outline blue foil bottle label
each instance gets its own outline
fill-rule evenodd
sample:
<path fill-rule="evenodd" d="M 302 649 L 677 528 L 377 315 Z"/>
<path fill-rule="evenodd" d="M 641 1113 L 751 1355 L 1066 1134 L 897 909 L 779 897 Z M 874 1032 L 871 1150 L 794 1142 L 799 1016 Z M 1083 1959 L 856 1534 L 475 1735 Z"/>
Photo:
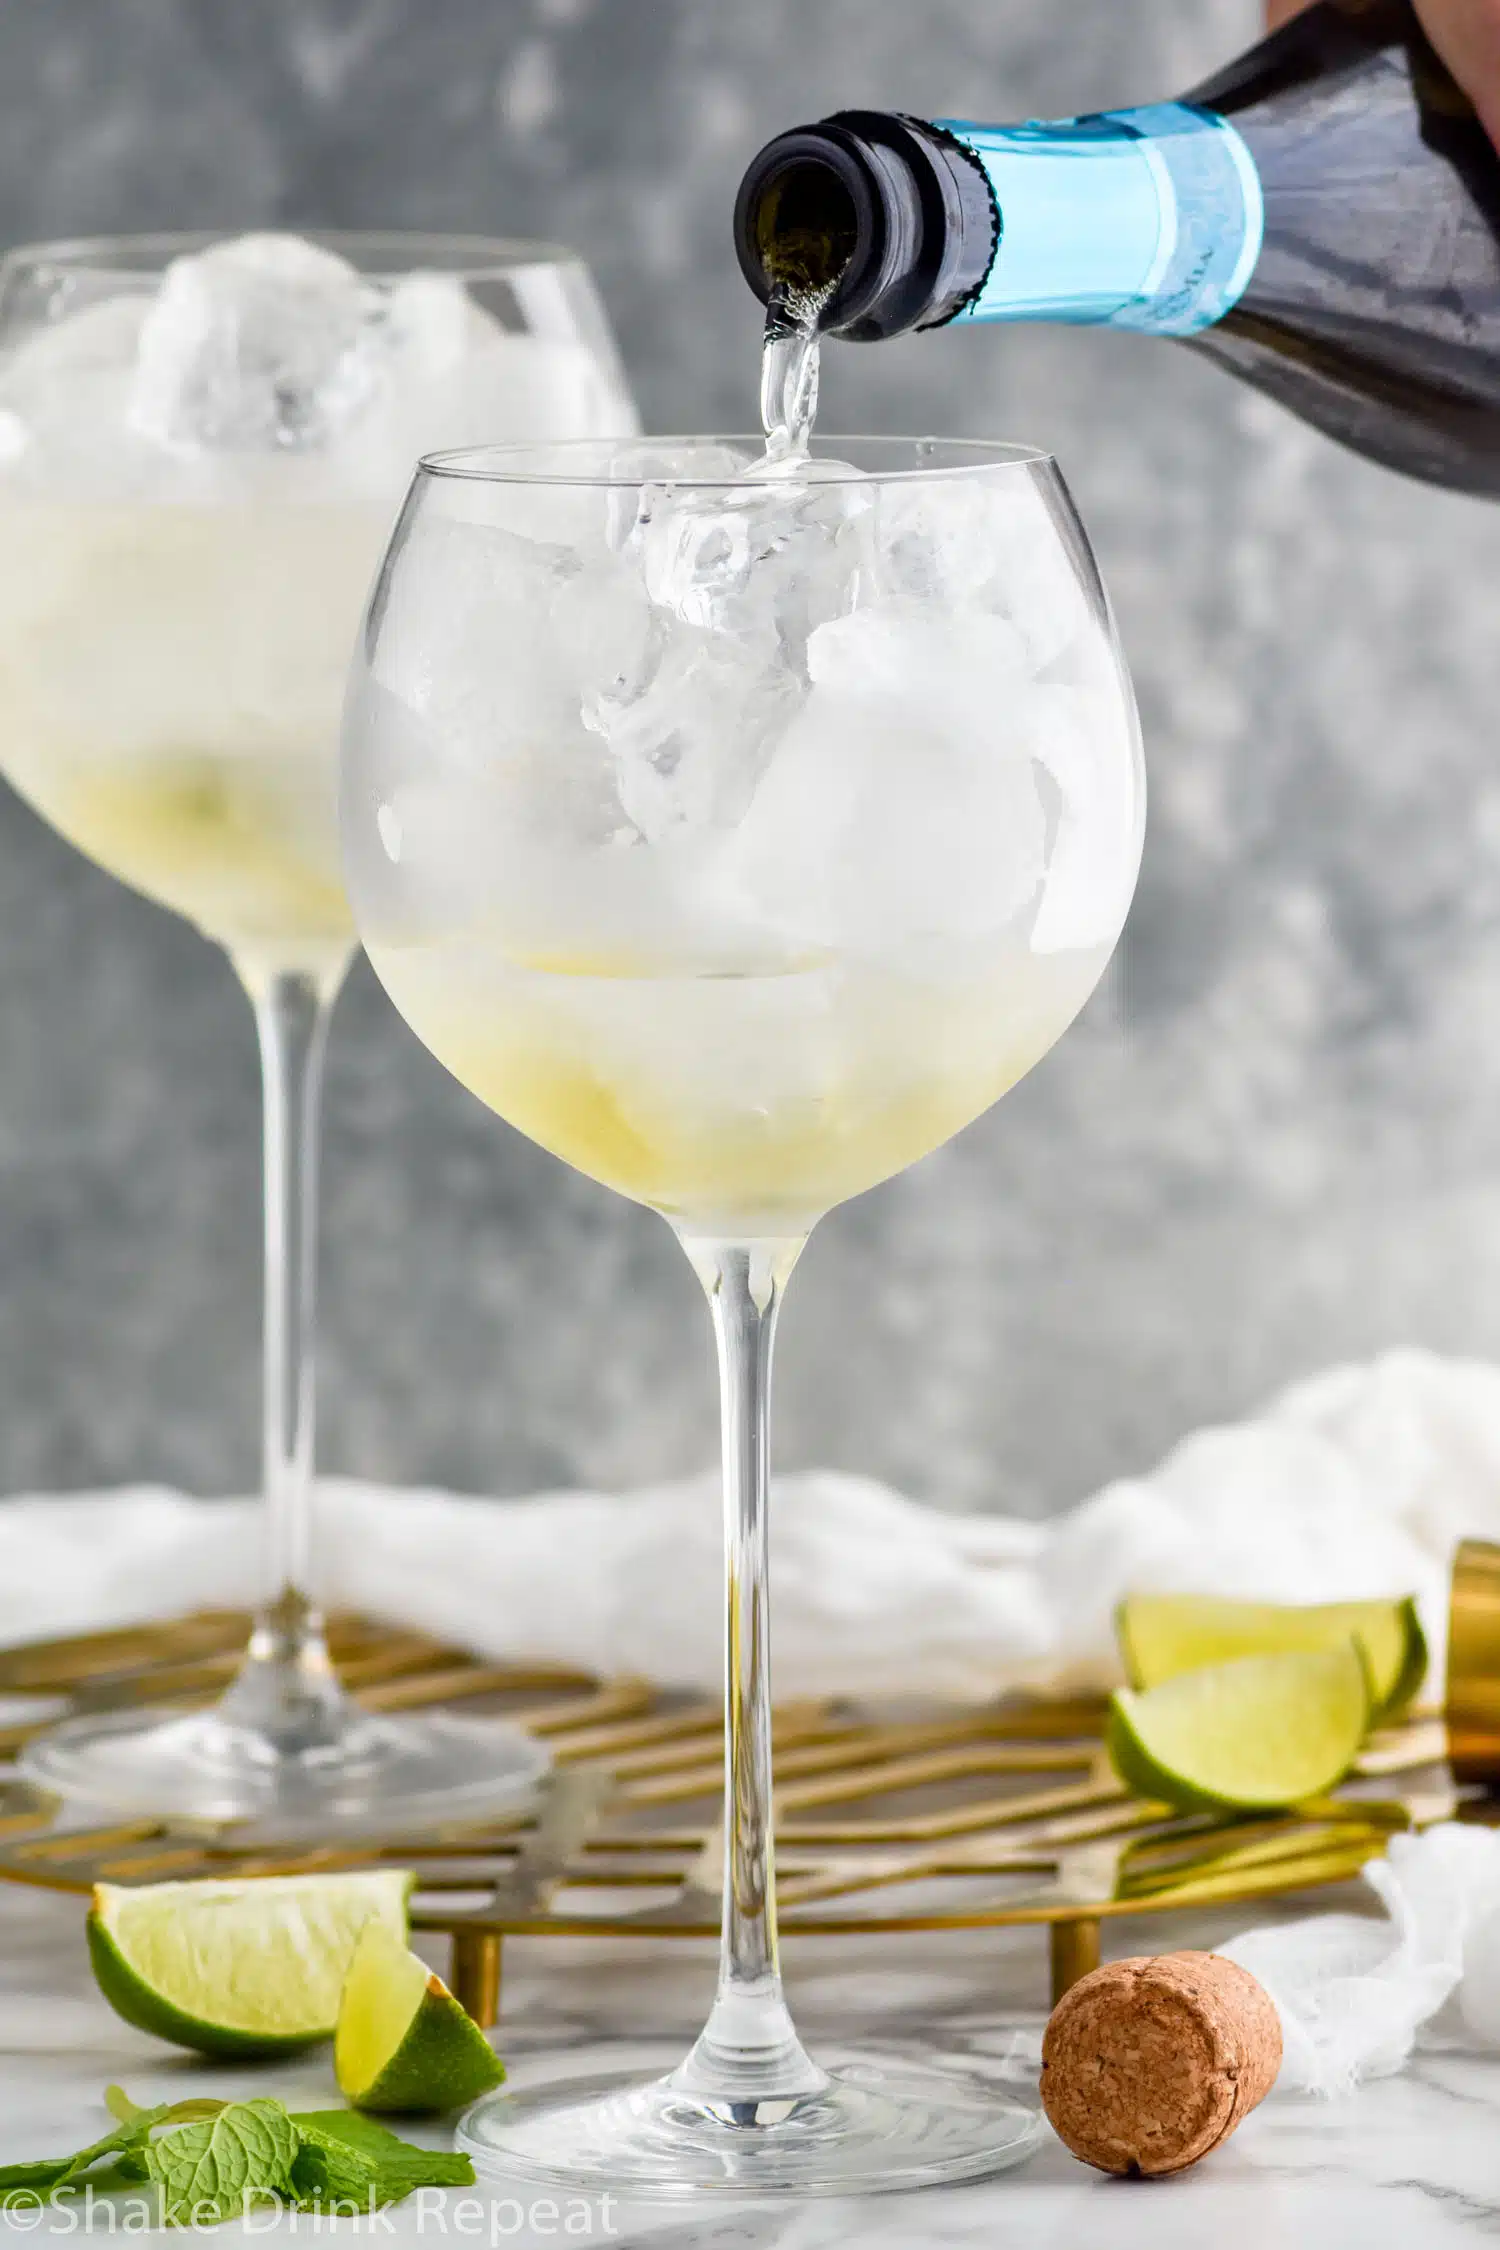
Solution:
<path fill-rule="evenodd" d="M 990 274 L 958 320 L 1035 320 L 1112 325 L 1158 335 L 1191 335 L 1217 322 L 1240 299 L 1254 269 L 1263 240 L 1264 210 L 1259 176 L 1250 150 L 1228 119 L 1181 103 L 1169 103 L 1060 122 L 993 128 L 944 119 L 942 125 L 971 150 L 988 175 L 999 213 L 1000 237 Z"/>

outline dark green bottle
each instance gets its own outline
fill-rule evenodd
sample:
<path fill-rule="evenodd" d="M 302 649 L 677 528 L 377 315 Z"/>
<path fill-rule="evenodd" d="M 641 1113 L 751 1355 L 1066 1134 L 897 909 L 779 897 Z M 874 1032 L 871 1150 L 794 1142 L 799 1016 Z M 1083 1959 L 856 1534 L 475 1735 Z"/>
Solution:
<path fill-rule="evenodd" d="M 1474 494 L 1500 495 L 1500 156 L 1424 36 L 1408 0 L 1324 0 L 1179 101 L 1059 122 L 996 127 L 851 111 L 777 137 L 752 162 L 740 190 L 734 228 L 743 271 L 764 300 L 780 278 L 825 297 L 818 322 L 824 333 L 868 341 L 922 327 L 1019 320 L 1101 323 L 1185 341 L 1356 451 L 1410 474 Z"/>

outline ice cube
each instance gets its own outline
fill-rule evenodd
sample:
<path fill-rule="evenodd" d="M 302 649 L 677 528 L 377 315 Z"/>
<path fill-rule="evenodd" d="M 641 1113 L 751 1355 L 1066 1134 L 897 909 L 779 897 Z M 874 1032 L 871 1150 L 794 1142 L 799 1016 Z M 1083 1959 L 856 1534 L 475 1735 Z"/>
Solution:
<path fill-rule="evenodd" d="M 504 331 L 454 275 L 416 272 L 401 277 L 386 289 L 381 303 L 379 337 L 384 357 L 382 404 L 401 443 L 406 467 L 425 451 L 503 442 L 507 438 L 546 442 L 559 438 L 613 435 L 620 425 L 617 395 L 591 351 L 575 341 Z"/>
<path fill-rule="evenodd" d="M 1021 738 L 1055 786 L 1059 802 L 1045 885 L 1030 940 L 1034 952 L 1051 953 L 1113 944 L 1128 911 L 1139 861 L 1143 808 L 1138 733 L 1131 700 L 1096 690 L 1062 686 L 1034 686 L 1018 714 Z"/>
<path fill-rule="evenodd" d="M 407 327 L 387 334 L 392 359 L 388 375 L 390 451 L 399 449 L 403 473 L 425 452 L 475 446 L 616 437 L 633 428 L 633 409 L 608 370 L 583 343 L 504 332 L 471 303 L 465 330 L 433 298 L 417 329 L 410 324 L 410 301 L 402 314 Z"/>
<path fill-rule="evenodd" d="M 712 629 L 717 623 L 729 628 L 731 607 L 747 596 L 751 574 L 759 557 L 753 517 L 745 505 L 720 493 L 679 492 L 652 488 L 643 497 L 634 535 L 639 547 L 644 585 L 651 600 L 687 624 Z"/>
<path fill-rule="evenodd" d="M 355 716 L 363 764 L 357 807 L 346 824 L 350 871 L 360 911 L 379 938 L 394 940 L 471 927 L 520 964 L 571 963 L 579 975 L 593 962 L 732 958 L 735 932 L 726 932 L 709 890 L 710 861 L 681 843 L 648 844 L 629 830 L 587 835 L 558 821 L 559 801 L 570 780 L 565 764 L 541 758 L 528 765 L 499 765 L 484 774 L 423 772 L 401 744 L 408 716 L 365 682 Z M 363 810 L 374 795 L 374 820 Z"/>
<path fill-rule="evenodd" d="M 373 833 L 362 819 L 348 823 L 359 898 L 380 937 L 393 938 L 413 929 L 425 936 L 480 918 L 507 876 L 506 860 L 515 856 L 503 798 L 492 777 L 446 773 L 441 776 L 417 776 L 388 784 L 377 804 Z M 360 715 L 362 728 L 380 730 L 392 715 L 368 700 Z"/>
<path fill-rule="evenodd" d="M 659 618 L 638 656 L 641 668 L 592 701 L 585 711 L 585 723 L 603 739 L 614 762 L 620 804 L 628 819 L 650 843 L 696 837 L 738 821 L 751 799 L 771 745 L 795 706 L 797 683 L 743 641 L 684 625 L 665 629 Z"/>
<path fill-rule="evenodd" d="M 806 467 L 840 471 L 827 476 L 800 473 L 794 478 L 767 478 L 762 512 L 758 515 L 759 561 L 753 596 L 769 614 L 784 659 L 805 679 L 809 638 L 820 626 L 845 615 L 870 597 L 874 551 L 872 539 L 874 496 L 870 483 L 843 472 L 842 464 L 814 463 Z"/>
<path fill-rule="evenodd" d="M 957 603 L 1007 618 L 1023 636 L 1032 669 L 1044 669 L 1091 623 L 1071 523 L 1053 512 L 1046 494 L 1019 466 L 984 474 L 891 480 L 878 488 L 876 526 L 878 583 L 884 596 L 940 608 Z"/>
<path fill-rule="evenodd" d="M 5 464 L 24 468 L 28 482 L 78 466 L 91 470 L 96 485 L 122 486 L 130 477 L 124 426 L 137 348 L 148 301 L 145 295 L 112 297 L 77 309 L 20 337 L 0 358 L 0 408 L 9 434 L 5 447 Z"/>
<path fill-rule="evenodd" d="M 612 714 L 644 689 L 657 656 L 657 621 L 638 573 L 609 555 L 601 562 L 592 559 L 554 593 L 548 619 L 561 656 L 576 686 L 583 723 L 598 734 L 608 734 Z"/>
<path fill-rule="evenodd" d="M 891 705 L 910 703 L 933 710 L 966 709 L 980 728 L 991 718 L 1010 687 L 1028 672 L 1029 650 L 1019 627 L 1003 618 L 971 610 L 942 611 L 881 605 L 862 608 L 817 626 L 807 642 L 807 668 L 814 684 L 847 693 L 877 696 Z"/>
<path fill-rule="evenodd" d="M 949 711 L 928 711 L 837 687 L 816 685 L 773 755 L 747 814 L 720 860 L 721 881 L 744 915 L 777 931 L 788 945 L 881 955 L 932 940 L 969 940 L 995 934 L 1025 913 L 1042 881 L 1046 836 L 1043 810 L 1030 761 L 997 754 Z"/>
<path fill-rule="evenodd" d="M 609 497 L 607 538 L 615 551 L 642 555 L 651 539 L 651 526 L 665 518 L 681 517 L 684 537 L 699 518 L 716 514 L 723 504 L 719 486 L 739 481 L 752 457 L 744 450 L 727 445 L 695 444 L 669 440 L 645 440 L 622 447 L 609 464 L 609 473 L 616 481 Z"/>
<path fill-rule="evenodd" d="M 74 380 L 106 376 L 121 382 L 134 366 L 149 300 L 144 293 L 112 296 L 78 308 L 23 335 L 6 354 L 0 376 L 0 389 L 23 415 L 29 409 L 42 414 L 53 407 L 67 408 L 66 389 Z"/>
<path fill-rule="evenodd" d="M 852 608 L 869 574 L 870 489 L 862 481 L 746 477 L 730 489 L 654 492 L 643 503 L 631 543 L 640 554 L 646 585 L 654 601 L 680 619 L 778 652 L 784 667 L 804 677 L 807 637 L 817 625 Z"/>
<path fill-rule="evenodd" d="M 172 447 L 264 451 L 324 449 L 347 431 L 368 407 L 380 381 L 383 357 L 379 293 L 342 257 L 294 236 L 259 234 L 229 240 L 171 262 L 143 324 L 129 417 L 137 430 Z"/>
<path fill-rule="evenodd" d="M 495 474 L 446 477 L 431 506 L 447 520 L 463 521 L 507 535 L 517 542 L 534 545 L 554 555 L 569 549 L 576 565 L 597 554 L 603 544 L 608 503 L 605 489 L 596 484 L 572 481 L 552 473 L 557 461 L 556 449 L 549 441 L 535 452 L 518 438 L 513 465 L 502 465 L 495 455 Z"/>
<path fill-rule="evenodd" d="M 547 747 L 582 733 L 578 694 L 549 621 L 550 604 L 578 567 L 571 549 L 529 541 L 494 525 L 428 513 L 417 517 L 392 566 L 384 591 L 373 668 L 377 683 L 431 730 L 431 755 L 479 771 L 496 760 Z"/>
<path fill-rule="evenodd" d="M 457 276 L 435 272 L 415 272 L 399 277 L 385 294 L 382 310 L 384 333 L 400 379 L 416 384 L 444 378 L 498 338 L 501 332 L 475 302 Z"/>
<path fill-rule="evenodd" d="M 952 730 L 996 766 L 1041 768 L 1051 817 L 1046 877 L 1031 941 L 1036 951 L 1052 952 L 1113 942 L 1127 909 L 1138 857 L 1141 792 L 1133 710 L 1113 679 L 1099 678 L 1087 688 L 1035 680 L 1025 636 L 1014 621 L 959 607 L 950 613 L 878 604 L 818 628 L 808 644 L 809 672 L 818 687 L 877 700 L 892 725 Z"/>

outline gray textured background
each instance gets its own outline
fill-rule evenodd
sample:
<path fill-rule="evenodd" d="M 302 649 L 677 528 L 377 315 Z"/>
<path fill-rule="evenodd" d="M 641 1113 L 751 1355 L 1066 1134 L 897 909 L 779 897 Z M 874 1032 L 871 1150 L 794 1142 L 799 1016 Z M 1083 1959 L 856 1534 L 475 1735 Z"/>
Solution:
<path fill-rule="evenodd" d="M 785 1322 L 779 1456 L 872 1470 L 957 1507 L 1057 1505 L 1314 1365 L 1400 1341 L 1500 1349 L 1500 775 L 1495 764 L 1500 513 L 1404 485 L 1331 450 L 1180 349 L 1097 335 L 1017 331 L 830 352 L 823 425 L 1019 435 L 1059 452 L 1096 536 L 1138 678 L 1154 793 L 1145 877 L 1118 964 L 1078 1028 L 1004 1106 L 913 1173 L 828 1220 L 805 1259 Z M 594 263 L 650 427 L 743 426 L 753 408 L 756 316 L 729 254 L 728 214 L 742 159 L 774 128 L 854 102 L 990 117 L 1063 112 L 1175 91 L 1251 37 L 1252 0 L 283 0 L 15 0 L 0 12 L 0 240 L 124 226 L 408 224 L 561 235 Z M 7 795 L 0 824 L 0 1490 L 158 1476 L 216 1492 L 253 1478 L 257 1368 L 257 1098 L 251 1020 L 225 966 L 193 933 L 93 871 Z M 425 1058 L 361 968 L 340 1004 L 329 1083 L 322 1458 L 329 1468 L 512 1492 L 559 1480 L 638 1480 L 699 1465 L 713 1445 L 707 1331 L 685 1264 L 661 1223 L 580 1180 L 494 1122 Z"/>

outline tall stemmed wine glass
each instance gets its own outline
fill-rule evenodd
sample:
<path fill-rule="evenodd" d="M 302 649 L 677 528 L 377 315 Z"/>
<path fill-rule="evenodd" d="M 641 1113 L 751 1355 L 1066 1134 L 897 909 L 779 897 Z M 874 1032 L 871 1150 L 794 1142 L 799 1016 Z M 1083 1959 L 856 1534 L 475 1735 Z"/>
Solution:
<path fill-rule="evenodd" d="M 266 1295 L 264 1392 L 265 1596 L 244 1666 L 217 1710 L 151 1719 L 136 1713 L 71 1721 L 31 1747 L 25 1770 L 63 1792 L 138 1811 L 274 1823 L 384 1826 L 505 1802 L 534 1781 L 545 1757 L 519 1730 L 453 1717 L 374 1719 L 348 1701 L 331 1668 L 310 1568 L 317 1120 L 327 1015 L 357 941 L 337 859 L 336 764 L 340 704 L 355 627 L 412 464 L 424 446 L 503 434 L 563 437 L 630 431 L 634 419 L 598 301 L 580 263 L 543 246 L 429 236 L 195 236 L 46 244 L 0 262 L 0 762 L 20 792 L 83 852 L 223 945 L 256 1010 L 265 1088 Z"/>
<path fill-rule="evenodd" d="M 662 1212 L 708 1293 L 722 1382 L 727 1601 L 724 1921 L 717 1999 L 692 2054 L 654 2080 L 617 2072 L 521 2087 L 472 2110 L 460 2137 L 480 2163 L 593 2189 L 816 2193 L 971 2176 L 1017 2160 L 1034 2142 L 1035 2117 L 997 2090 L 914 2059 L 809 2058 L 786 2011 L 778 1966 L 771 1813 L 767 1423 L 773 1330 L 786 1280 L 817 1217 L 931 1151 L 987 1108 L 1054 1044 L 1096 983 L 1120 930 L 1138 871 L 1144 791 L 1133 699 L 1086 536 L 1053 463 L 1018 447 L 838 439 L 810 459 L 764 462 L 733 440 L 483 449 L 428 458 L 415 480 L 369 610 L 346 717 L 342 816 L 350 892 L 369 955 L 401 1012 L 450 1071 L 502 1116 L 588 1175 Z"/>

